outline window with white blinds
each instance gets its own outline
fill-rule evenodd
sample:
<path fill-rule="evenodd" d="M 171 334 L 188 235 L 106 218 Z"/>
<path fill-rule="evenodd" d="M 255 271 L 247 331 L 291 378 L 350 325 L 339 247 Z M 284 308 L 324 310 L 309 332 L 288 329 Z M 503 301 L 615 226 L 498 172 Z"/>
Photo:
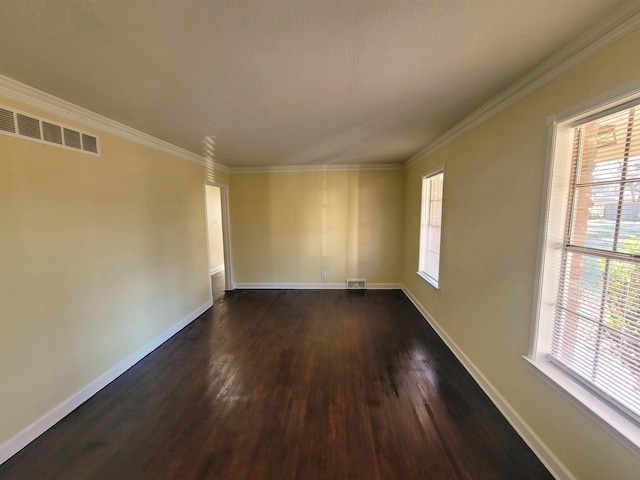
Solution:
<path fill-rule="evenodd" d="M 572 137 L 571 162 L 569 174 L 564 233 L 557 276 L 557 298 L 551 332 L 549 353 L 551 360 L 636 421 L 640 421 L 640 107 L 627 105 L 571 125 L 568 133 Z"/>
<path fill-rule="evenodd" d="M 442 213 L 443 183 L 444 172 L 442 170 L 423 177 L 422 182 L 422 195 L 420 241 L 418 274 L 437 288 L 439 283 L 440 248 Z"/>

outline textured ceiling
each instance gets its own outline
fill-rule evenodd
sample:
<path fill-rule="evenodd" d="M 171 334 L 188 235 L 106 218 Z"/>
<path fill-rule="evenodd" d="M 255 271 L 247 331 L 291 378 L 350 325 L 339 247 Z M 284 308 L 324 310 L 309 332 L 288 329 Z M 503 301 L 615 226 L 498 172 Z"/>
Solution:
<path fill-rule="evenodd" d="M 206 0 L 0 0 L 0 73 L 191 151 L 202 154 L 202 139 L 208 135 L 216 137 L 216 160 L 230 166 L 252 166 L 403 162 L 602 18 L 614 16 L 634 2 L 611 0 L 561 0 L 287 1 L 265 0 L 226 2 Z"/>

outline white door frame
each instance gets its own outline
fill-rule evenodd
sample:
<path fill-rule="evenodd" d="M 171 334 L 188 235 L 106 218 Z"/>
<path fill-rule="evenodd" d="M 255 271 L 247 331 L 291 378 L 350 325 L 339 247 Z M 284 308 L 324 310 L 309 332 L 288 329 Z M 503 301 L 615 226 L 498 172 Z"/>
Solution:
<path fill-rule="evenodd" d="M 205 221 L 207 240 L 207 259 L 208 271 L 211 272 L 209 240 L 207 202 L 206 193 L 206 187 L 209 186 L 220 188 L 222 224 L 223 248 L 224 263 L 225 269 L 225 290 L 231 290 L 235 289 L 235 285 L 233 277 L 230 228 L 229 215 L 228 186 L 217 182 L 205 181 L 203 187 L 205 203 Z M 210 291 L 211 289 L 211 276 L 209 275 Z"/>

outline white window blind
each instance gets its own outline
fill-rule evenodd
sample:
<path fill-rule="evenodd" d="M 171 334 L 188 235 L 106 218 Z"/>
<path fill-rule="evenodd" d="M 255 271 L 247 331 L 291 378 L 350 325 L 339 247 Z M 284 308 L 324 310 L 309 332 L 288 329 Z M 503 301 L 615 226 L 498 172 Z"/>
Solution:
<path fill-rule="evenodd" d="M 419 267 L 419 272 L 424 278 L 438 288 L 439 276 L 440 252 L 441 227 L 442 215 L 443 181 L 444 172 L 440 171 L 423 178 L 422 185 L 422 202 L 420 240 Z"/>
<path fill-rule="evenodd" d="M 551 360 L 636 420 L 640 422 L 640 107 L 631 107 L 587 122 L 573 128 L 573 152 L 568 203 L 557 299 L 550 354 Z"/>

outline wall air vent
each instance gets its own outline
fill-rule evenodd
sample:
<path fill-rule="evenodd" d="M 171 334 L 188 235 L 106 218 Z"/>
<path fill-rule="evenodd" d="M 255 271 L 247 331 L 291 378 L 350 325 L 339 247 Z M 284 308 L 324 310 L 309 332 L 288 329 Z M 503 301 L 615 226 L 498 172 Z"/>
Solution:
<path fill-rule="evenodd" d="M 41 139 L 40 122 L 38 119 L 18 113 L 17 116 L 18 132 L 20 135 L 36 139 Z"/>
<path fill-rule="evenodd" d="M 0 131 L 12 133 L 16 133 L 15 126 L 14 112 L 1 108 L 0 109 Z"/>
<path fill-rule="evenodd" d="M 362 290 L 366 289 L 366 279 L 346 279 L 346 289 L 349 290 Z"/>
<path fill-rule="evenodd" d="M 62 128 L 61 126 L 42 121 L 43 135 L 43 139 L 48 142 L 54 143 L 59 145 L 63 145 L 62 136 Z"/>
<path fill-rule="evenodd" d="M 80 133 L 76 131 L 64 128 L 64 142 L 66 146 L 77 149 L 81 149 Z"/>
<path fill-rule="evenodd" d="M 64 148 L 83 151 L 87 153 L 96 155 L 99 154 L 98 143 L 98 138 L 89 134 L 51 122 L 47 120 L 13 110 L 6 107 L 0 106 L 0 134 L 4 134 Z"/>
<path fill-rule="evenodd" d="M 86 152 L 98 153 L 97 146 L 97 138 L 83 133 L 82 136 L 82 146 L 83 150 L 88 151 Z"/>

